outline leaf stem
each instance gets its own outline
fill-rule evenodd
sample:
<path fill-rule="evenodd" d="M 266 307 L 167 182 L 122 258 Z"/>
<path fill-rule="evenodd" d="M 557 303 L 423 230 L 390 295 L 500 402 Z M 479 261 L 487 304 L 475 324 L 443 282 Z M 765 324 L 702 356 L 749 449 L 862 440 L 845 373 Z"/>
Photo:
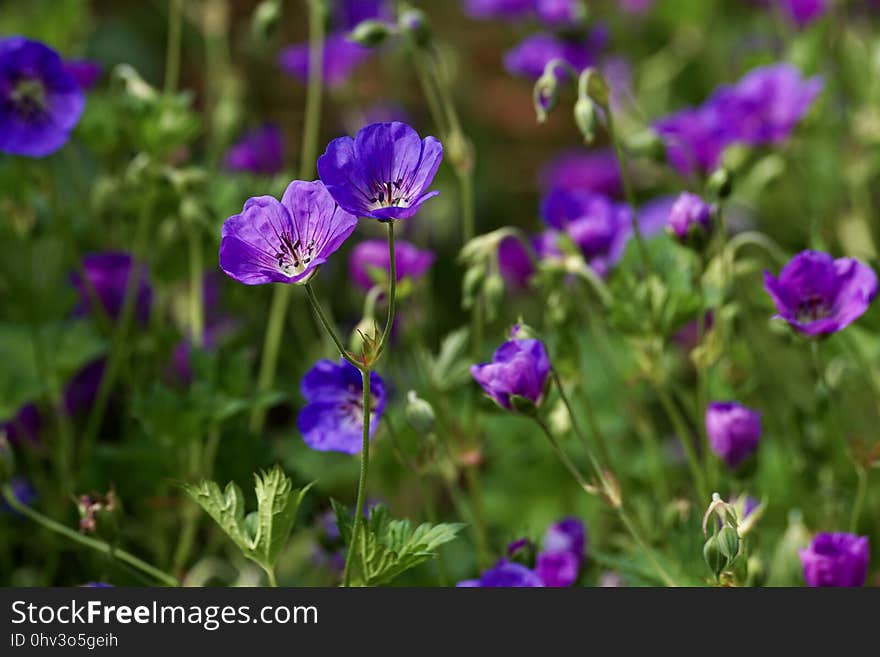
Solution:
<path fill-rule="evenodd" d="M 108 555 L 149 575 L 167 586 L 178 586 L 179 582 L 176 578 L 166 573 L 125 551 L 115 547 L 104 541 L 85 536 L 49 518 L 19 502 L 10 486 L 5 484 L 2 490 L 3 496 L 10 507 L 46 528 L 84 546 L 103 554 Z"/>
<path fill-rule="evenodd" d="M 363 364 L 354 359 L 342 343 L 331 323 L 324 312 L 310 283 L 305 283 L 305 288 L 307 297 L 324 329 L 332 340 L 343 358 L 358 369 L 362 369 Z"/>

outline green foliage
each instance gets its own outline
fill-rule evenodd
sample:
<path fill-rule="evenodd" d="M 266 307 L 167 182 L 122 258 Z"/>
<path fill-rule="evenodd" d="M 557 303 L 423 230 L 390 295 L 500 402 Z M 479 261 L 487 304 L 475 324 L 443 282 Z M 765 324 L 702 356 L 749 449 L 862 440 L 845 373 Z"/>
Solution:
<path fill-rule="evenodd" d="M 358 551 L 362 585 L 375 586 L 389 583 L 401 574 L 436 556 L 436 552 L 439 547 L 454 540 L 464 525 L 459 523 L 420 524 L 414 530 L 409 520 L 393 520 L 385 505 L 377 505 L 371 509 L 368 518 L 362 526 L 359 541 L 360 545 L 354 548 Z M 346 543 L 350 545 L 353 521 L 349 510 L 333 500 L 333 508 L 341 535 Z"/>
<path fill-rule="evenodd" d="M 244 556 L 259 564 L 265 571 L 272 571 L 281 552 L 289 539 L 300 503 L 312 484 L 299 489 L 293 489 L 291 479 L 276 465 L 272 470 L 255 475 L 255 492 L 257 499 L 257 510 L 246 515 L 244 499 L 241 489 L 233 482 L 229 482 L 223 491 L 214 481 L 202 481 L 198 486 L 186 485 L 185 490 L 215 521 L 239 548 Z"/>

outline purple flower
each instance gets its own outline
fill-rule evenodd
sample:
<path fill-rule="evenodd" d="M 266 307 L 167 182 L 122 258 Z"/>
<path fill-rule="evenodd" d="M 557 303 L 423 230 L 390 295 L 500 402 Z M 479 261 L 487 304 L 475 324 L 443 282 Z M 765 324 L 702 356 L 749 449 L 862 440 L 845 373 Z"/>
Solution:
<path fill-rule="evenodd" d="M 607 31 L 601 27 L 592 30 L 585 38 L 577 40 L 564 39 L 553 34 L 541 33 L 527 37 L 519 44 L 505 53 L 504 60 L 505 69 L 510 73 L 536 80 L 543 74 L 546 64 L 552 60 L 559 59 L 567 63 L 578 72 L 596 63 L 599 52 L 605 47 L 607 40 Z M 562 69 L 558 69 L 557 75 L 565 75 Z"/>
<path fill-rule="evenodd" d="M 762 433 L 761 414 L 736 402 L 713 402 L 708 405 L 705 415 L 705 425 L 711 449 L 732 468 L 737 466 L 756 449 Z"/>
<path fill-rule="evenodd" d="M 877 276 L 871 268 L 852 258 L 834 258 L 825 253 L 807 250 L 798 254 L 782 268 L 778 279 L 765 271 L 765 289 L 773 300 L 778 312 L 776 316 L 785 320 L 797 331 L 806 336 L 826 335 L 843 329 L 863 314 L 877 293 Z"/>
<path fill-rule="evenodd" d="M 443 156 L 443 147 L 437 139 L 430 136 L 422 140 L 413 128 L 401 122 L 371 124 L 361 129 L 354 138 L 346 136 L 333 140 L 317 161 L 317 168 L 321 179 L 329 192 L 341 207 L 354 215 L 370 217 L 385 221 L 413 217 L 423 202 L 440 193 L 426 190 L 433 180 Z"/>
<path fill-rule="evenodd" d="M 362 450 L 363 420 L 363 385 L 360 371 L 342 358 L 338 364 L 326 359 L 317 362 L 305 375 L 301 383 L 301 392 L 307 403 L 301 410 L 297 418 L 297 426 L 305 442 L 310 448 L 320 451 L 337 451 L 349 454 L 356 454 Z M 370 437 L 374 434 L 386 402 L 384 383 L 376 372 L 370 372 L 371 410 Z"/>
<path fill-rule="evenodd" d="M 575 554 L 568 552 L 542 552 L 537 555 L 535 567 L 535 572 L 546 587 L 567 587 L 572 585 L 578 578 L 580 567 L 580 561 Z"/>
<path fill-rule="evenodd" d="M 352 251 L 349 258 L 349 271 L 354 283 L 366 291 L 370 289 L 377 283 L 376 276 L 383 283 L 388 279 L 390 267 L 389 252 L 386 240 L 375 239 L 362 241 Z M 425 274 L 435 261 L 435 254 L 427 250 L 422 250 L 408 242 L 399 239 L 395 244 L 396 278 L 398 282 L 406 277 L 416 279 Z"/>
<path fill-rule="evenodd" d="M 30 506 L 36 501 L 38 495 L 36 490 L 28 480 L 20 476 L 16 476 L 9 480 L 9 485 L 12 491 L 13 496 L 21 505 Z M 22 515 L 17 510 L 13 509 L 5 499 L 0 496 L 0 512 L 7 513 L 14 515 Z"/>
<path fill-rule="evenodd" d="M 464 0 L 463 7 L 466 14 L 472 18 L 484 20 L 489 19 L 500 19 L 513 20 L 525 18 L 531 15 L 534 8 L 535 0 Z"/>
<path fill-rule="evenodd" d="M 329 35 L 325 41 L 323 50 L 322 73 L 323 81 L 330 87 L 338 86 L 346 81 L 353 70 L 370 56 L 369 49 L 348 40 L 345 34 L 339 33 Z M 310 62 L 309 43 L 290 45 L 281 51 L 278 58 L 278 63 L 281 69 L 304 84 L 308 83 Z"/>
<path fill-rule="evenodd" d="M 511 285 L 522 288 L 526 287 L 535 269 L 532 257 L 526 248 L 517 237 L 510 235 L 500 241 L 497 252 L 499 272 L 505 281 Z"/>
<path fill-rule="evenodd" d="M 534 545 L 532 543 L 528 538 L 523 537 L 515 540 L 508 544 L 506 552 L 508 557 L 513 558 L 522 555 L 529 555 L 533 554 Z"/>
<path fill-rule="evenodd" d="M 242 213 L 229 217 L 223 225 L 219 259 L 221 269 L 232 278 L 247 285 L 270 283 L 305 283 L 328 258 L 335 252 L 354 230 L 358 219 L 338 206 L 320 181 L 306 182 L 293 180 L 287 188 L 280 202 L 272 196 L 251 197 L 244 205 Z"/>
<path fill-rule="evenodd" d="M 64 391 L 64 406 L 67 413 L 73 415 L 90 408 L 94 401 L 105 370 L 106 362 L 104 358 L 99 358 L 80 369 L 67 384 Z"/>
<path fill-rule="evenodd" d="M 554 190 L 544 197 L 541 206 L 541 214 L 546 224 L 552 228 L 566 231 L 588 259 L 605 253 L 609 250 L 620 225 L 629 220 L 626 206 L 614 203 L 607 197 L 587 191 Z"/>
<path fill-rule="evenodd" d="M 59 54 L 42 43 L 17 36 L 0 39 L 0 152 L 31 157 L 42 157 L 53 153 L 66 143 L 70 133 L 79 120 L 85 105 L 85 96 L 78 82 L 67 70 Z"/>
<path fill-rule="evenodd" d="M 560 189 L 573 190 L 587 190 L 611 196 L 617 196 L 622 191 L 620 172 L 616 157 L 611 150 L 589 151 L 576 149 L 563 152 L 545 165 L 540 172 L 541 185 L 546 190 Z"/>
<path fill-rule="evenodd" d="M 88 91 L 95 85 L 103 73 L 103 68 L 101 64 L 90 60 L 82 59 L 64 61 L 64 67 L 68 74 L 72 76 L 83 91 Z"/>
<path fill-rule="evenodd" d="M 654 127 L 666 146 L 667 157 L 671 165 L 683 175 L 688 176 L 696 172 L 706 173 L 717 167 L 723 150 L 730 142 L 726 126 L 720 119 L 715 109 L 711 108 L 690 108 L 679 111 L 655 122 Z"/>
<path fill-rule="evenodd" d="M 574 517 L 568 517 L 549 526 L 546 531 L 543 540 L 544 551 L 550 553 L 567 552 L 575 555 L 580 560 L 584 557 L 587 543 L 585 527 L 581 521 Z"/>
<path fill-rule="evenodd" d="M 524 398 L 537 406 L 542 400 L 550 370 L 550 361 L 543 343 L 535 339 L 514 339 L 504 343 L 494 353 L 492 362 L 470 366 L 470 373 L 488 396 L 505 409 L 512 410 L 512 397 Z"/>
<path fill-rule="evenodd" d="M 466 580 L 458 583 L 456 587 L 504 587 L 508 588 L 521 587 L 543 587 L 544 583 L 534 571 L 520 564 L 502 559 L 491 569 L 484 572 L 478 580 Z"/>
<path fill-rule="evenodd" d="M 392 12 L 388 0 L 336 0 L 331 8 L 333 24 L 342 30 L 351 30 L 364 20 L 392 20 Z"/>
<path fill-rule="evenodd" d="M 869 558 L 869 544 L 867 536 L 859 536 L 848 533 L 821 533 L 816 535 L 808 548 L 798 551 L 803 568 L 804 578 L 809 587 L 860 587 L 865 583 Z"/>
<path fill-rule="evenodd" d="M 43 425 L 42 415 L 36 405 L 32 403 L 27 403 L 20 408 L 14 417 L 0 425 L 0 433 L 5 434 L 10 443 L 17 444 L 21 444 L 25 441 L 34 442 L 38 442 L 40 433 Z"/>
<path fill-rule="evenodd" d="M 81 317 L 91 311 L 93 300 L 99 301 L 105 312 L 111 319 L 118 320 L 121 316 L 129 286 L 129 281 L 133 266 L 132 254 L 125 252 L 104 252 L 86 255 L 83 259 L 82 268 L 86 280 L 77 272 L 71 273 L 71 281 L 79 294 L 80 302 L 73 312 Z M 146 267 L 142 265 L 138 267 L 140 275 L 136 291 L 134 316 L 142 323 L 147 323 L 152 305 L 152 293 Z"/>
<path fill-rule="evenodd" d="M 549 27 L 556 28 L 563 28 L 575 26 L 585 18 L 585 9 L 582 0 L 535 0 L 535 9 L 538 19 L 543 23 Z"/>
<path fill-rule="evenodd" d="M 711 207 L 699 196 L 688 192 L 683 192 L 679 196 L 670 210 L 668 221 L 668 228 L 678 240 L 683 242 L 688 240 L 693 231 L 699 234 L 705 234 L 710 230 L 712 217 Z"/>
<path fill-rule="evenodd" d="M 823 87 L 822 78 L 816 77 L 805 80 L 798 69 L 786 62 L 753 69 L 734 85 L 719 88 L 708 101 L 722 121 L 729 125 L 729 140 L 754 145 L 772 144 L 779 143 L 787 139 L 796 125 L 806 113 Z"/>
<path fill-rule="evenodd" d="M 248 172 L 265 175 L 271 175 L 280 172 L 283 167 L 283 137 L 279 128 L 273 124 L 267 124 L 247 133 L 227 151 L 225 158 L 225 169 L 236 172 Z"/>
<path fill-rule="evenodd" d="M 827 0 L 773 0 L 779 3 L 785 15 L 794 23 L 801 28 L 805 26 L 824 15 L 828 9 L 828 4 Z"/>

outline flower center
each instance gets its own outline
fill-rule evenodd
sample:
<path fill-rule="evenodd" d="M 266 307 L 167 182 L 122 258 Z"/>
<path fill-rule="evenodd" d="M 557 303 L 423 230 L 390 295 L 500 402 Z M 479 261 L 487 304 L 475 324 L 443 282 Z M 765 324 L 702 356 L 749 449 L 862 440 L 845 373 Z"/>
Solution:
<path fill-rule="evenodd" d="M 409 199 L 402 190 L 403 179 L 399 178 L 393 181 L 374 182 L 371 192 L 373 195 L 368 199 L 371 205 L 371 209 L 390 207 L 409 207 Z"/>
<path fill-rule="evenodd" d="M 799 302 L 796 315 L 799 323 L 808 323 L 829 317 L 831 313 L 827 306 L 824 298 L 818 294 L 813 294 L 806 297 Z"/>
<path fill-rule="evenodd" d="M 26 118 L 32 118 L 38 116 L 44 112 L 47 106 L 47 101 L 45 88 L 40 80 L 32 78 L 22 78 L 15 85 L 10 95 L 10 100 L 17 113 Z"/>
<path fill-rule="evenodd" d="M 306 270 L 313 259 L 315 254 L 315 239 L 309 240 L 308 244 L 303 244 L 300 239 L 293 240 L 290 232 L 285 232 L 280 235 L 280 241 L 278 250 L 274 255 L 277 261 L 277 265 L 280 270 L 288 276 L 294 276 L 302 273 Z"/>

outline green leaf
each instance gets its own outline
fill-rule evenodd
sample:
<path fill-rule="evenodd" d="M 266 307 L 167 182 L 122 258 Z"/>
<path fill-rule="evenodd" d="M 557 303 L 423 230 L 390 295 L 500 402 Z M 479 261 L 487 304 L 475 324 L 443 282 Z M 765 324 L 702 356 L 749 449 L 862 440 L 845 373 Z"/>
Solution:
<path fill-rule="evenodd" d="M 267 570 L 273 569 L 278 557 L 289 539 L 300 503 L 312 484 L 299 489 L 293 489 L 291 479 L 276 465 L 272 470 L 255 475 L 255 491 L 257 499 L 257 510 L 246 516 L 243 496 L 240 488 L 231 481 L 221 493 L 220 487 L 214 481 L 204 481 L 196 486 L 184 486 L 187 492 L 217 523 L 242 552 L 244 556 L 254 561 Z"/>
<path fill-rule="evenodd" d="M 362 539 L 361 569 L 364 586 L 373 586 L 388 583 L 404 572 L 435 556 L 438 547 L 453 540 L 464 525 L 457 523 L 444 523 L 433 525 L 426 523 L 420 525 L 413 530 L 409 520 L 395 520 L 391 518 L 387 508 L 382 505 L 378 505 L 371 510 Z"/>

